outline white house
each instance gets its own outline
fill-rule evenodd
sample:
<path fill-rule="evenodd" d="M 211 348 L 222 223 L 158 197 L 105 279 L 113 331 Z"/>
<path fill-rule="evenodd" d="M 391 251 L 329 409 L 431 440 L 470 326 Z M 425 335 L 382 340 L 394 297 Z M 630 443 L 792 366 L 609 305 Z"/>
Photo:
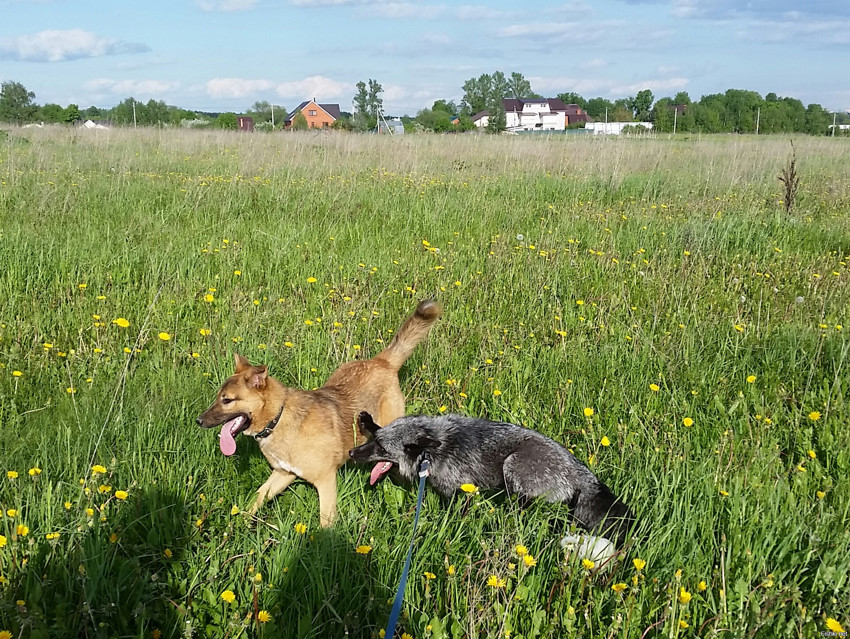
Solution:
<path fill-rule="evenodd" d="M 558 98 L 525 98 L 521 99 L 502 99 L 506 120 L 506 130 L 511 132 L 528 131 L 564 131 L 569 124 L 593 121 L 578 105 L 566 105 Z M 486 127 L 489 121 L 490 111 L 481 111 L 472 117 L 473 123 L 479 127 Z"/>
<path fill-rule="evenodd" d="M 648 130 L 653 129 L 653 123 L 649 122 L 592 122 L 585 125 L 585 129 L 592 131 L 594 135 L 601 134 L 620 135 L 626 127 L 633 127 L 640 126 Z"/>

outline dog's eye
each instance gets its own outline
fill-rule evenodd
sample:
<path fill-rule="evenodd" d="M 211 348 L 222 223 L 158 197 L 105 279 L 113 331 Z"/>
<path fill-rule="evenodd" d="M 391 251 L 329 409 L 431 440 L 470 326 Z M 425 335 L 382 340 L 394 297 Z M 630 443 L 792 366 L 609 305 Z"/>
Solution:
<path fill-rule="evenodd" d="M 222 403 L 226 405 L 231 403 L 235 401 L 235 399 L 233 398 L 223 398 L 222 401 Z"/>

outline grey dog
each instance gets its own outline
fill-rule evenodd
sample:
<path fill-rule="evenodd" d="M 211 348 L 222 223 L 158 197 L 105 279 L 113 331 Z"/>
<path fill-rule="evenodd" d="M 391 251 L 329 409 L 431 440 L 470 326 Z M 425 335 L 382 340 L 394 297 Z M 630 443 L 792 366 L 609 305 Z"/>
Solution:
<path fill-rule="evenodd" d="M 376 425 L 369 413 L 362 412 L 358 417 L 360 426 L 374 438 L 348 453 L 355 462 L 375 463 L 369 482 L 374 485 L 396 465 L 403 478 L 415 483 L 421 460 L 427 455 L 431 462 L 430 483 L 441 495 L 450 496 L 464 484 L 473 484 L 479 488 L 500 490 L 526 498 L 540 497 L 551 502 L 564 502 L 569 505 L 573 517 L 580 526 L 612 540 L 618 548 L 622 546 L 635 519 L 630 510 L 594 474 L 563 446 L 538 432 L 516 425 L 457 415 L 402 417 L 381 428 Z"/>

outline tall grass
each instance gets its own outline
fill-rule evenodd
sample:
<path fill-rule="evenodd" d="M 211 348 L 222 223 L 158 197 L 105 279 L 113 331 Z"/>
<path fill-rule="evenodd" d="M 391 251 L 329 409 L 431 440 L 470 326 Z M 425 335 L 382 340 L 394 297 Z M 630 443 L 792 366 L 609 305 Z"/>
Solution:
<path fill-rule="evenodd" d="M 349 135 L 240 135 L 217 132 L 13 130 L 0 151 L 0 502 L 0 576 L 0 628 L 19 636 L 115 637 L 186 636 L 376 637 L 386 620 L 410 535 L 415 492 L 388 481 L 370 490 L 362 467 L 340 471 L 340 519 L 330 531 L 319 530 L 316 491 L 300 482 L 262 510 L 260 522 L 249 523 L 239 514 L 270 470 L 254 444 L 242 437 L 234 459 L 217 454 L 215 435 L 194 425 L 240 351 L 288 385 L 313 389 L 343 361 L 375 355 L 421 297 L 436 296 L 446 307 L 444 319 L 401 371 L 409 412 L 457 412 L 519 422 L 561 441 L 631 505 L 644 525 L 615 566 L 586 568 L 556 543 L 569 524 L 567 509 L 541 503 L 522 510 L 499 494 L 426 499 L 402 624 L 412 637 L 812 636 L 850 621 L 847 558 L 850 553 L 850 438 L 846 426 L 850 149 L 841 139 L 795 139 L 801 185 L 792 214 L 786 216 L 777 176 L 791 148 L 785 139 L 726 136 L 669 140 L 432 136 L 397 138 Z M 533 567 L 515 553 L 518 543 L 528 548 Z"/>

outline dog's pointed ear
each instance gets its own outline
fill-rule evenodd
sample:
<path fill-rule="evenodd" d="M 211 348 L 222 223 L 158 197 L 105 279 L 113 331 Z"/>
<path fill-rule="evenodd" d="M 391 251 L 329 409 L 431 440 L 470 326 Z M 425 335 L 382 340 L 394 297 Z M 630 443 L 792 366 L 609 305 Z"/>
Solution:
<path fill-rule="evenodd" d="M 235 373 L 241 373 L 251 367 L 250 362 L 245 357 L 238 353 L 234 352 L 235 368 Z"/>
<path fill-rule="evenodd" d="M 358 424 L 361 430 L 363 430 L 369 433 L 373 436 L 378 432 L 379 426 L 374 421 L 371 415 L 368 412 L 364 411 L 358 414 Z"/>
<path fill-rule="evenodd" d="M 266 386 L 268 377 L 268 373 L 267 366 L 264 365 L 251 367 L 248 376 L 248 385 L 259 390 L 263 390 Z"/>

